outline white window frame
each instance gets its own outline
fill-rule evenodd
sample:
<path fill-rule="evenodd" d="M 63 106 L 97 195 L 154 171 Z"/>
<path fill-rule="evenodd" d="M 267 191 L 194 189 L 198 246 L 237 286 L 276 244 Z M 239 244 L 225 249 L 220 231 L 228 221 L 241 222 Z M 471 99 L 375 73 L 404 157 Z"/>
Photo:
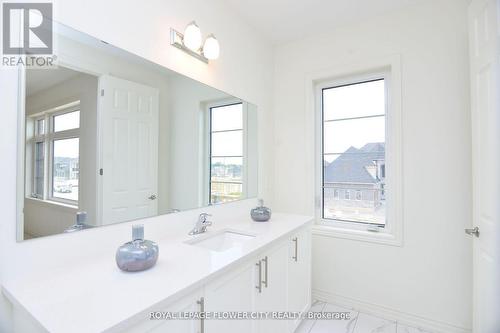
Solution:
<path fill-rule="evenodd" d="M 27 138 L 26 144 L 30 146 L 31 154 L 31 164 L 29 168 L 32 174 L 26 177 L 29 182 L 29 190 L 26 194 L 26 198 L 51 203 L 64 204 L 62 205 L 78 208 L 80 197 L 80 185 L 78 188 L 79 193 L 78 200 L 70 200 L 53 196 L 53 142 L 57 140 L 80 138 L 80 132 L 81 122 L 79 128 L 72 129 L 56 132 L 54 132 L 54 118 L 61 115 L 77 111 L 81 112 L 80 101 L 75 101 L 55 108 L 32 115 L 27 117 L 28 126 L 34 126 L 31 130 L 33 134 L 32 138 Z M 35 185 L 35 145 L 39 142 L 44 142 L 44 182 L 43 195 L 41 198 L 32 196 Z M 40 135 L 37 131 L 37 121 L 44 118 L 44 134 Z"/>
<path fill-rule="evenodd" d="M 31 175 L 30 192 L 28 196 L 31 198 L 39 199 L 43 200 L 46 192 L 46 179 L 47 159 L 47 143 L 45 138 L 47 131 L 47 121 L 46 116 L 43 115 L 39 116 L 30 117 L 33 125 L 32 134 L 33 132 L 33 137 L 31 140 L 30 148 L 31 156 L 31 166 L 30 164 Z M 42 193 L 41 197 L 35 194 L 36 180 L 36 145 L 39 143 L 43 143 L 44 156 L 43 163 L 43 176 Z M 44 134 L 40 134 L 38 131 L 37 122 L 44 119 Z"/>
<path fill-rule="evenodd" d="M 243 119 L 242 126 L 242 146 L 242 169 L 242 199 L 247 198 L 248 186 L 248 136 L 248 104 L 240 99 L 231 98 L 207 102 L 204 102 L 202 108 L 204 113 L 205 141 L 204 147 L 205 163 L 203 163 L 203 186 L 200 187 L 203 189 L 203 201 L 205 205 L 214 205 L 211 201 L 211 160 L 212 156 L 211 151 L 211 138 L 212 134 L 211 127 L 211 109 L 214 108 L 228 106 L 238 104 L 242 104 L 242 115 Z M 217 203 L 217 205 L 223 204 L 225 203 Z"/>
<path fill-rule="evenodd" d="M 315 218 L 316 222 L 312 232 L 319 235 L 398 246 L 402 246 L 403 242 L 402 157 L 401 140 L 401 67 L 400 56 L 376 58 L 361 63 L 344 65 L 308 76 L 307 83 L 309 87 L 308 101 L 315 111 L 314 123 L 315 135 L 315 187 Z M 322 143 L 323 137 L 322 90 L 326 88 L 374 80 L 384 78 L 386 89 L 386 185 L 389 190 L 385 192 L 386 198 L 386 226 L 382 228 L 365 224 L 326 219 L 322 219 L 322 204 L 323 158 Z"/>

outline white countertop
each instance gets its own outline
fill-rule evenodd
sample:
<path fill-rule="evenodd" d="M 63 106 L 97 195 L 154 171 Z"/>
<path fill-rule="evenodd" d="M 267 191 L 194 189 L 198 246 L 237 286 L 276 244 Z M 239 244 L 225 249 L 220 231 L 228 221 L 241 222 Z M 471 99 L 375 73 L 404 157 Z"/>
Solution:
<path fill-rule="evenodd" d="M 153 307 L 159 303 L 163 304 L 199 287 L 220 272 L 251 256 L 277 240 L 287 235 L 310 222 L 313 218 L 305 216 L 274 213 L 269 223 L 253 223 L 249 217 L 237 217 L 220 221 L 213 217 L 214 224 L 205 235 L 188 236 L 192 223 L 169 221 L 169 225 L 162 225 L 162 234 L 157 233 L 153 238 L 148 232 L 148 224 L 146 224 L 146 238 L 158 242 L 160 253 L 157 265 L 147 271 L 132 273 L 123 272 L 118 269 L 115 262 L 115 253 L 117 246 L 108 246 L 101 251 L 90 251 L 90 256 L 84 256 L 55 268 L 6 282 L 3 286 L 4 292 L 11 302 L 27 311 L 43 328 L 54 333 L 80 332 L 89 333 L 106 331 L 133 317 L 152 310 L 162 310 Z M 223 252 L 216 252 L 184 243 L 192 238 L 215 233 L 223 229 L 239 230 L 257 236 L 245 242 L 242 248 L 236 248 Z M 122 243 L 128 240 L 123 238 Z M 117 241 L 113 240 L 112 245 Z"/>

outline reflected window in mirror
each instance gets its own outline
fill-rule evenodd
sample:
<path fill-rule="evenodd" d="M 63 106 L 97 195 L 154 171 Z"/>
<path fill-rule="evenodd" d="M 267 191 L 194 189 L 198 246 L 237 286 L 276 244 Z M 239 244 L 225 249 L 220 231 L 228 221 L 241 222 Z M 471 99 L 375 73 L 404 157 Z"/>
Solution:
<path fill-rule="evenodd" d="M 244 113 L 243 102 L 230 104 L 222 104 L 209 107 L 210 131 L 210 163 L 209 170 L 210 174 L 209 181 L 209 204 L 215 204 L 228 202 L 243 199 L 244 147 Z"/>
<path fill-rule="evenodd" d="M 42 200 L 67 204 L 78 207 L 79 194 L 79 168 L 80 118 L 79 101 L 57 107 L 51 110 L 36 114 L 27 118 L 26 133 L 26 160 L 27 168 L 26 181 L 28 197 Z"/>

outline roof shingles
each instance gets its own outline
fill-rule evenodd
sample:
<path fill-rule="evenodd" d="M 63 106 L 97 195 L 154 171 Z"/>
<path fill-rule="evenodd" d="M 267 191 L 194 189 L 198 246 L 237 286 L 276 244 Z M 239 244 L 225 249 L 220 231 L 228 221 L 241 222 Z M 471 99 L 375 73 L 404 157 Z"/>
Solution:
<path fill-rule="evenodd" d="M 367 171 L 366 167 L 373 166 L 375 160 L 383 160 L 385 157 L 385 143 L 368 143 L 359 149 L 352 146 L 331 163 L 324 166 L 324 181 L 328 183 L 365 183 L 374 184 L 379 181 Z"/>

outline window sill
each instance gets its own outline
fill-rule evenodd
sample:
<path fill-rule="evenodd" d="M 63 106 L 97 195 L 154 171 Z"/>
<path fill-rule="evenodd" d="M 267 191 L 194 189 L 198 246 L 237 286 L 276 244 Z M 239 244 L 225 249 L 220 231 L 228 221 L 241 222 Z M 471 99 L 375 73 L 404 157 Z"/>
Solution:
<path fill-rule="evenodd" d="M 78 206 L 68 204 L 54 201 L 44 200 L 35 198 L 27 197 L 26 196 L 25 200 L 31 203 L 43 206 L 50 207 L 60 210 L 65 211 L 71 212 L 75 212 L 78 210 Z"/>
<path fill-rule="evenodd" d="M 399 235 L 387 232 L 372 232 L 364 230 L 360 230 L 345 228 L 340 227 L 320 222 L 316 222 L 312 228 L 312 234 L 320 236 L 328 237 L 345 239 L 375 243 L 384 245 L 397 246 L 401 247 L 403 244 L 401 235 Z"/>

